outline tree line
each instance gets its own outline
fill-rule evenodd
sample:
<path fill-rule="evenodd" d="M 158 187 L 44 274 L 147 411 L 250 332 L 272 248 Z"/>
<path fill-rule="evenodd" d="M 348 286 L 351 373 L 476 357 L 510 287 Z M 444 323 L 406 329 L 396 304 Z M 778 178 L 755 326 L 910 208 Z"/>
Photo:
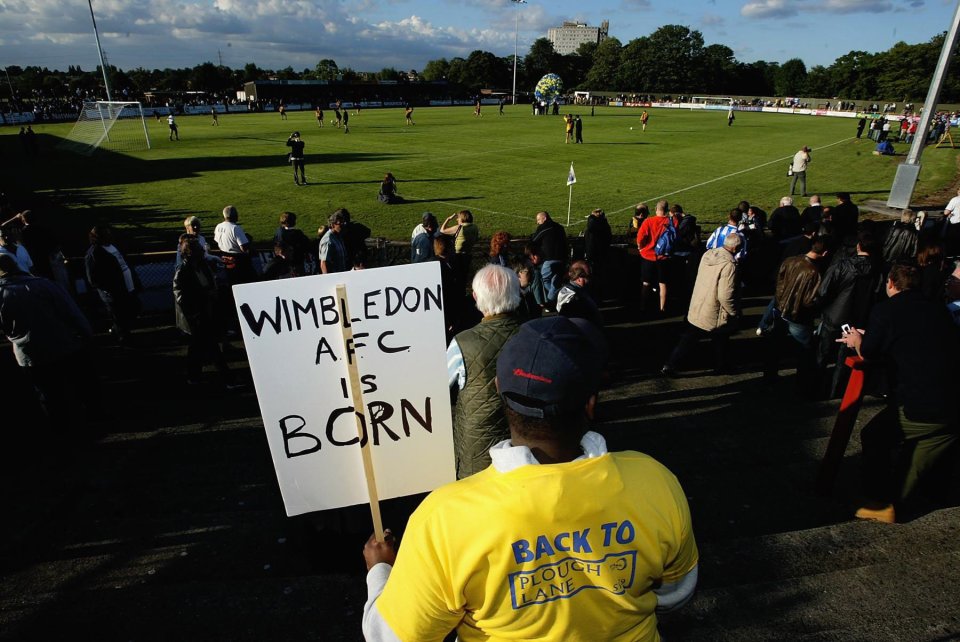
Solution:
<path fill-rule="evenodd" d="M 850 51 L 827 66 L 818 65 L 808 68 L 799 57 L 781 63 L 762 61 L 747 63 L 737 61 L 731 48 L 721 44 L 705 45 L 701 32 L 682 25 L 664 25 L 649 35 L 623 43 L 615 38 L 582 45 L 574 54 L 558 55 L 548 38 L 538 38 L 516 64 L 518 91 L 528 92 L 545 73 L 559 73 L 567 89 L 664 95 L 815 96 L 852 100 L 891 100 L 903 102 L 923 102 L 946 34 L 942 32 L 925 43 L 911 45 L 900 41 L 884 52 Z M 150 70 L 141 67 L 125 70 L 109 66 L 112 91 L 139 94 L 149 91 L 200 91 L 226 96 L 246 82 L 265 79 L 323 80 L 334 81 L 450 82 L 473 92 L 487 88 L 508 91 L 513 86 L 514 56 L 501 57 L 478 49 L 467 56 L 429 60 L 420 73 L 387 67 L 377 72 L 361 72 L 338 66 L 334 59 L 321 59 L 314 68 L 270 70 L 249 62 L 239 70 L 207 62 L 191 68 Z M 6 73 L 15 99 L 95 94 L 103 89 L 100 68 L 85 73 L 79 66 L 70 66 L 66 72 L 33 66 L 7 66 Z M 960 70 L 955 66 L 949 73 L 941 94 L 941 102 L 960 102 Z"/>
<path fill-rule="evenodd" d="M 782 63 L 760 61 L 745 63 L 737 61 L 731 48 L 721 44 L 705 45 L 701 32 L 682 25 L 665 25 L 649 35 L 632 40 L 625 45 L 615 38 L 583 45 L 573 54 L 559 55 L 547 38 L 536 39 L 526 56 L 517 61 L 517 88 L 532 88 L 543 74 L 551 72 L 559 74 L 568 90 L 580 90 L 653 94 L 764 96 L 815 96 L 854 100 L 893 100 L 901 102 L 923 102 L 945 38 L 942 33 L 921 44 L 911 45 L 901 42 L 884 52 L 852 51 L 838 58 L 829 66 L 816 65 L 810 68 L 798 57 Z M 428 62 L 421 74 L 424 80 L 446 79 L 476 88 L 485 87 L 508 88 L 512 86 L 513 56 L 498 58 L 489 52 L 475 51 L 466 58 L 441 59 Z M 941 102 L 960 102 L 960 69 L 955 66 L 949 73 L 941 95 Z"/>

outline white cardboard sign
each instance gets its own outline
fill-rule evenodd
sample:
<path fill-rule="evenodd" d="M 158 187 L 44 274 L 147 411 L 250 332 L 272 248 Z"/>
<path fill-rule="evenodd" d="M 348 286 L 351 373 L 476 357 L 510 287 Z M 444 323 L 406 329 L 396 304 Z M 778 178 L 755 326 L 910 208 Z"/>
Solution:
<path fill-rule="evenodd" d="M 371 449 L 379 498 L 388 499 L 428 491 L 455 479 L 451 416 L 445 357 L 445 341 L 440 270 L 437 262 L 422 263 L 239 285 L 233 288 L 244 341 L 287 516 L 369 502 L 348 372 L 348 358 L 358 364 L 365 413 L 364 432 Z M 337 284 L 345 284 L 354 342 L 345 349 L 341 325 L 343 317 L 336 295 Z"/>

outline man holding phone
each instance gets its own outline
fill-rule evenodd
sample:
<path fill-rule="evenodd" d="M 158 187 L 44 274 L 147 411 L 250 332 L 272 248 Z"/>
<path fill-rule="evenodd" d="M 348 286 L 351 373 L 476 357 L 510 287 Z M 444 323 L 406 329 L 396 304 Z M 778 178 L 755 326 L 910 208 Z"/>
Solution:
<path fill-rule="evenodd" d="M 958 441 L 958 423 L 960 408 L 956 402 L 952 371 L 960 355 L 960 341 L 943 304 L 925 299 L 919 290 L 920 272 L 915 266 L 893 265 L 885 285 L 888 299 L 873 307 L 866 330 L 847 326 L 839 342 L 854 350 L 866 360 L 883 362 L 893 392 L 888 398 L 889 404 L 862 429 L 864 505 L 856 512 L 856 518 L 893 523 L 908 510 L 920 491 L 925 490 L 935 500 L 945 482 L 939 478 L 944 457 Z"/>
<path fill-rule="evenodd" d="M 305 143 L 301 140 L 299 131 L 294 131 L 286 142 L 286 146 L 290 148 L 289 159 L 293 168 L 293 176 L 295 184 L 300 185 L 306 185 L 304 151 Z M 298 168 L 299 170 L 299 178 L 298 175 Z"/>

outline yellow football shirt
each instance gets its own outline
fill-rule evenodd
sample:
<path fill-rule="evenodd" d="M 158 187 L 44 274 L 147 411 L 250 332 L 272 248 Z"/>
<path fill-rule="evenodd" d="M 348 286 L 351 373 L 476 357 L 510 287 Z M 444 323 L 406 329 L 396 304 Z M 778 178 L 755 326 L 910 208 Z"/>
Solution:
<path fill-rule="evenodd" d="M 685 496 L 675 476 L 651 457 L 637 452 L 619 452 L 561 464 L 527 465 L 503 474 L 492 468 L 434 491 L 410 518 L 393 571 L 376 605 L 380 614 L 401 640 L 413 642 L 440 640 L 456 626 L 460 640 L 584 640 L 659 640 L 654 612 L 657 601 L 653 589 L 661 583 L 676 582 L 697 565 L 698 555 Z"/>

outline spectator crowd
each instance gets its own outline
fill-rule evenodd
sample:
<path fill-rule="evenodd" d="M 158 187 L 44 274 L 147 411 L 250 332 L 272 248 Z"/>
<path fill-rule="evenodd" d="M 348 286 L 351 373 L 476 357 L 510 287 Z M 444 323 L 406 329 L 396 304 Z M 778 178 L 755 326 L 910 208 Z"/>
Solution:
<path fill-rule="evenodd" d="M 764 342 L 761 384 L 773 395 L 786 386 L 780 378 L 782 360 L 795 364 L 797 393 L 813 400 L 842 395 L 852 358 L 864 360 L 873 392 L 888 399 L 887 407 L 863 429 L 864 500 L 855 517 L 893 523 L 938 500 L 957 453 L 958 407 L 952 398 L 952 372 L 960 355 L 960 191 L 938 218 L 907 210 L 891 226 L 863 218 L 847 192 L 824 201 L 814 193 L 803 203 L 785 195 L 770 213 L 754 203 L 739 201 L 718 228 L 704 231 L 693 214 L 665 200 L 638 204 L 625 230 L 614 231 L 600 207 L 588 213 L 582 239 L 573 240 L 547 210 L 531 215 L 529 238 L 521 244 L 499 229 L 486 236 L 470 210 L 460 210 L 441 220 L 427 211 L 411 230 L 409 262 L 437 261 L 441 273 L 457 482 L 433 492 L 411 516 L 401 547 L 389 533 L 382 542 L 372 537 L 364 548 L 369 592 L 362 623 L 368 640 L 441 639 L 455 629 L 463 640 L 485 635 L 534 639 L 566 631 L 571 639 L 656 639 L 656 614 L 680 608 L 691 597 L 698 579 L 698 553 L 684 491 L 668 469 L 640 452 L 609 452 L 602 436 L 590 429 L 598 398 L 611 374 L 605 328 L 608 305 L 624 289 L 633 319 L 652 322 L 682 312 L 683 324 L 664 364 L 649 364 L 664 377 L 679 377 L 703 340 L 711 342 L 715 373 L 748 368 L 731 348 L 731 338 L 745 327 L 743 298 L 774 292 L 753 332 Z M 224 389 L 240 388 L 243 379 L 226 365 L 222 348 L 239 330 L 230 288 L 235 284 L 363 269 L 371 263 L 366 247 L 372 231 L 340 207 L 313 236 L 298 228 L 294 212 L 280 213 L 270 260 L 259 268 L 238 207 L 227 205 L 209 240 L 198 217 L 189 216 L 178 241 L 174 276 L 175 324 L 188 347 L 183 368 L 186 387 L 202 383 L 206 363 L 212 363 Z M 20 370 L 37 390 L 51 425 L 67 425 L 80 407 L 95 416 L 100 398 L 91 352 L 92 325 L 73 298 L 57 236 L 26 210 L 0 225 L 0 327 L 13 347 Z M 118 345 L 134 342 L 141 285 L 108 225 L 92 228 L 83 268 Z M 622 562 L 633 571 L 607 586 L 607 575 Z M 625 238 L 629 253 L 614 245 Z"/>

